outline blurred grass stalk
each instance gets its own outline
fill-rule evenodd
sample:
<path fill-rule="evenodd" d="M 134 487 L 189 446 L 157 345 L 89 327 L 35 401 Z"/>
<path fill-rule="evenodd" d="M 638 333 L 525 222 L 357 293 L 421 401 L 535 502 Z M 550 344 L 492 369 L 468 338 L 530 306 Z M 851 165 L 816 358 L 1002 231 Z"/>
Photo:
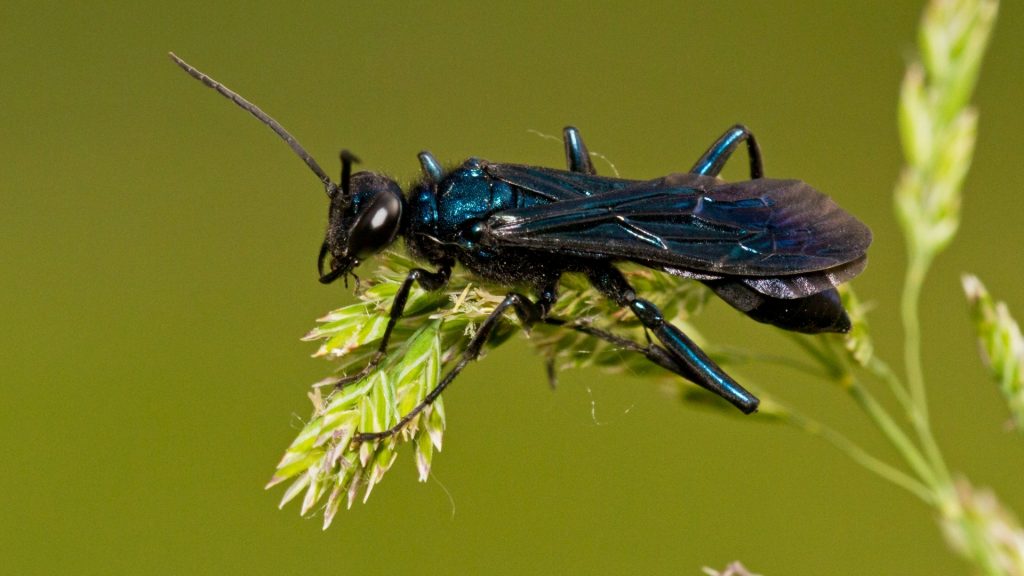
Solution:
<path fill-rule="evenodd" d="M 939 512 L 940 522 L 950 544 L 984 574 L 1024 576 L 1024 533 L 1011 512 L 1001 505 L 992 491 L 975 489 L 965 478 L 953 479 L 934 437 L 930 423 L 921 353 L 920 294 L 931 263 L 954 239 L 960 220 L 961 193 L 976 143 L 977 111 L 969 105 L 998 8 L 997 0 L 932 0 L 924 10 L 918 41 L 922 61 L 910 63 L 902 85 L 899 106 L 899 130 L 907 163 L 895 188 L 895 210 L 907 244 L 907 266 L 901 299 L 901 316 L 905 334 L 904 359 L 906 382 L 871 352 L 866 329 L 853 331 L 846 339 L 849 357 L 844 359 L 829 342 L 816 344 L 834 371 L 845 364 L 859 365 L 887 385 L 904 410 L 912 433 L 908 433 L 848 370 L 841 383 L 902 456 L 913 476 L 874 459 L 841 436 L 839 444 L 817 429 L 810 430 L 824 436 L 870 470 L 917 495 Z M 983 343 L 995 375 L 1019 414 L 1020 404 L 1020 337 L 1007 311 L 997 312 L 978 284 L 965 280 Z"/>
<path fill-rule="evenodd" d="M 932 0 L 926 8 L 921 23 L 919 39 L 922 61 L 910 63 L 902 85 L 899 107 L 899 130 L 907 162 L 895 189 L 895 210 L 907 243 L 907 267 L 901 300 L 901 313 L 905 334 L 904 357 L 905 381 L 873 352 L 863 308 L 850 288 L 840 289 L 854 326 L 848 335 L 822 338 L 788 334 L 817 366 L 786 362 L 789 366 L 836 382 L 858 404 L 902 457 L 909 473 L 868 453 L 853 440 L 777 401 L 763 404 L 777 419 L 826 440 L 868 470 L 917 496 L 939 513 L 939 521 L 950 545 L 986 576 L 1024 576 L 1024 531 L 1011 511 L 1002 505 L 992 490 L 974 488 L 965 477 L 951 475 L 931 429 L 921 355 L 920 294 L 932 260 L 953 241 L 959 225 L 962 188 L 971 163 L 976 138 L 977 112 L 969 104 L 998 9 L 998 0 Z M 963 282 L 979 337 L 980 348 L 993 379 L 1000 385 L 1018 429 L 1024 420 L 1024 339 L 1004 303 L 995 303 L 975 276 L 965 276 Z M 858 377 L 865 373 L 888 387 L 903 410 L 909 430 L 883 406 Z"/>
<path fill-rule="evenodd" d="M 962 285 L 969 304 L 979 339 L 979 350 L 992 378 L 998 385 L 1007 402 L 1011 417 L 1011 425 L 1019 433 L 1024 433 L 1024 341 L 1019 326 L 1010 313 L 1004 302 L 995 302 L 989 294 L 986 288 L 976 276 L 965 274 L 962 278 Z"/>
<path fill-rule="evenodd" d="M 790 423 L 824 437 L 868 469 L 915 494 L 938 511 L 941 525 L 950 545 L 986 575 L 1024 576 L 1024 533 L 1015 517 L 990 490 L 976 489 L 963 477 L 953 479 L 931 429 L 921 354 L 920 294 L 932 260 L 953 241 L 960 222 L 961 191 L 972 160 L 976 140 L 977 112 L 969 104 L 998 9 L 998 0 L 932 0 L 925 9 L 918 38 L 922 61 L 911 63 L 903 80 L 899 105 L 899 130 L 907 162 L 895 189 L 895 210 L 907 244 L 907 266 L 901 299 L 901 316 L 905 334 L 904 357 L 906 383 L 878 357 L 874 355 L 859 306 L 849 290 L 846 295 L 855 327 L 845 339 L 846 355 L 833 342 L 796 337 L 844 387 L 901 455 L 912 476 L 875 458 L 838 433 L 795 414 L 787 415 Z M 964 284 L 973 308 L 980 339 L 994 377 L 999 381 L 1016 417 L 1020 412 L 1021 343 L 1019 330 L 1003 306 L 994 305 L 979 282 L 965 278 Z M 855 377 L 852 366 L 859 366 L 887 385 L 904 411 L 913 434 L 909 434 Z"/>
<path fill-rule="evenodd" d="M 999 6 L 996 0 L 932 0 L 924 10 L 918 41 L 922 61 L 910 64 L 902 85 L 899 108 L 899 128 L 906 164 L 895 191 L 896 213 L 906 239 L 908 261 L 901 301 L 902 320 L 905 333 L 904 363 L 906 372 L 907 415 L 920 443 L 928 472 L 920 476 L 933 493 L 949 543 L 987 575 L 1008 574 L 1024 576 L 1024 534 L 1013 517 L 990 492 L 975 491 L 965 479 L 953 481 L 934 438 L 930 424 L 922 360 L 919 312 L 920 294 L 931 263 L 953 240 L 960 223 L 961 191 L 971 163 L 976 140 L 978 112 L 969 104 Z"/>

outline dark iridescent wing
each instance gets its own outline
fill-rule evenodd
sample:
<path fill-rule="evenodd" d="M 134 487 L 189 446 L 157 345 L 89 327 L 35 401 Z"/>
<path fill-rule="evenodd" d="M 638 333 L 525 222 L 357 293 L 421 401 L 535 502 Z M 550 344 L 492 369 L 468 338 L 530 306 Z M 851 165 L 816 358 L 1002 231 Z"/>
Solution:
<path fill-rule="evenodd" d="M 481 243 L 497 246 L 524 247 L 559 254 L 630 260 L 651 266 L 713 275 L 760 277 L 768 278 L 764 287 L 751 286 L 760 292 L 785 291 L 788 282 L 782 277 L 795 278 L 842 267 L 862 259 L 871 238 L 868 228 L 825 196 L 801 181 L 762 179 L 733 183 L 691 174 L 674 174 L 658 180 L 604 186 L 601 191 L 585 196 L 564 191 L 551 203 L 500 212 L 489 218 Z M 521 177 L 508 183 L 534 190 L 543 186 Z M 549 188 L 558 187 L 554 175 L 540 180 Z M 545 174 L 570 174 L 552 170 Z"/>
<path fill-rule="evenodd" d="M 604 177 L 585 173 L 551 169 L 542 167 L 510 164 L 488 164 L 486 168 L 487 174 L 550 202 L 558 202 L 598 195 L 636 185 L 638 181 Z"/>
<path fill-rule="evenodd" d="M 771 277 L 765 276 L 739 276 L 731 277 L 732 281 L 744 284 L 760 293 L 774 298 L 791 299 L 818 293 L 839 285 L 855 277 L 863 271 L 867 263 L 866 255 L 858 259 L 842 265 L 824 270 L 793 275 Z M 697 273 L 684 269 L 662 266 L 663 270 L 674 275 L 702 280 L 718 280 L 727 279 L 726 275 L 719 274 Z"/>

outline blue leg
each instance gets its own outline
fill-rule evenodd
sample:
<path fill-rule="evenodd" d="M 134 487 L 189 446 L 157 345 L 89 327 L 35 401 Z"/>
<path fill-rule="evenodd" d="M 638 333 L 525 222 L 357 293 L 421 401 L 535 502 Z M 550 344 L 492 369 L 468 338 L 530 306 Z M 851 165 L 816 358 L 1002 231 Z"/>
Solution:
<path fill-rule="evenodd" d="M 573 172 L 580 172 L 595 176 L 596 171 L 592 163 L 587 149 L 578 130 L 574 127 L 566 126 L 563 131 L 566 157 L 568 169 Z"/>
<path fill-rule="evenodd" d="M 763 165 L 759 147 L 754 136 L 745 126 L 737 124 L 725 132 L 702 156 L 691 169 L 691 173 L 710 176 L 717 176 L 723 168 L 726 162 L 739 144 L 746 141 L 747 145 L 750 165 L 750 179 L 758 179 L 763 177 L 764 173 Z"/>
<path fill-rule="evenodd" d="M 443 177 L 443 170 L 440 164 L 434 156 L 429 151 L 421 151 L 418 156 L 425 177 L 429 182 L 438 183 Z"/>
<path fill-rule="evenodd" d="M 654 334 L 677 365 L 677 369 L 669 369 L 691 380 L 702 387 L 725 399 L 746 414 L 756 411 L 760 400 L 746 390 L 712 360 L 683 332 L 665 320 L 660 310 L 650 302 L 637 297 L 633 289 L 617 269 L 609 266 L 588 272 L 588 278 L 598 290 L 621 306 L 630 308 L 644 326 Z M 657 355 L 656 349 L 652 348 L 651 353 Z M 659 359 L 648 357 L 654 361 Z"/>

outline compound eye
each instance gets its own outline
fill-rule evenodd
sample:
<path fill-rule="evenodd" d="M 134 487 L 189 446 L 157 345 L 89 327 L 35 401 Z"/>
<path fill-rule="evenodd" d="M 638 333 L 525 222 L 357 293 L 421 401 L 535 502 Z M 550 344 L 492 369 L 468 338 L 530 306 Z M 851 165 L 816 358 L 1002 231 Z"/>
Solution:
<path fill-rule="evenodd" d="M 349 253 L 360 259 L 373 255 L 392 243 L 398 231 L 401 219 L 402 207 L 401 201 L 391 190 L 382 190 L 362 207 L 356 219 L 349 229 L 348 240 Z"/>

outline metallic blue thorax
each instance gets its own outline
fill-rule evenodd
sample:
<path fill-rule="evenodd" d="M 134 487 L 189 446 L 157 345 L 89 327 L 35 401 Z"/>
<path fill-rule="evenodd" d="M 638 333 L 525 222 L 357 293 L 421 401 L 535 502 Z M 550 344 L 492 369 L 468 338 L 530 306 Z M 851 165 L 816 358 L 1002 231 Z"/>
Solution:
<path fill-rule="evenodd" d="M 487 162 L 476 158 L 470 158 L 460 166 L 448 172 L 440 182 L 424 182 L 411 189 L 408 200 L 411 215 L 407 237 L 410 248 L 436 262 L 443 256 L 471 260 L 486 259 L 494 255 L 478 245 L 474 227 L 480 226 L 489 216 L 499 211 L 549 203 L 550 200 L 494 177 L 487 170 Z"/>
<path fill-rule="evenodd" d="M 448 174 L 439 184 L 436 192 L 438 207 L 436 229 L 439 236 L 448 239 L 454 239 L 452 235 L 464 230 L 467 226 L 484 219 L 495 211 L 516 207 L 518 196 L 507 184 L 493 179 L 485 172 L 482 162 L 474 158 L 466 161 L 462 166 Z"/>

